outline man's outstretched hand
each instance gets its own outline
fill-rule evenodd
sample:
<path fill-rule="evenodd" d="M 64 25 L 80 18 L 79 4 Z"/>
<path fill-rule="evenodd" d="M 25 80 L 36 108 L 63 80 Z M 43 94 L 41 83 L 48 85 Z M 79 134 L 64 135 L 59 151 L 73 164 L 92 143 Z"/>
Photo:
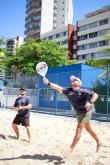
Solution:
<path fill-rule="evenodd" d="M 49 80 L 45 77 L 43 77 L 43 81 L 45 85 L 46 83 L 48 86 Z"/>

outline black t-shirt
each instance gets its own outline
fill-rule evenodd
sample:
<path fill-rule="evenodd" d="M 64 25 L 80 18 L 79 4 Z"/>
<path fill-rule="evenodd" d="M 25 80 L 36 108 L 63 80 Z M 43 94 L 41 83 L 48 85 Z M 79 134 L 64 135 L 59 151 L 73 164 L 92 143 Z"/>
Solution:
<path fill-rule="evenodd" d="M 83 88 L 82 88 L 75 90 L 72 88 L 67 88 L 63 90 L 63 92 L 71 103 L 73 107 L 77 114 L 83 114 L 87 112 L 87 111 L 84 107 L 87 101 L 87 99 L 92 97 L 94 93 L 93 91 Z"/>
<path fill-rule="evenodd" d="M 31 103 L 30 98 L 27 96 L 23 96 L 25 97 L 20 97 L 15 100 L 14 107 L 26 106 Z M 30 109 L 23 109 L 22 111 L 22 109 L 18 111 L 18 114 L 22 116 L 29 116 L 30 114 Z"/>

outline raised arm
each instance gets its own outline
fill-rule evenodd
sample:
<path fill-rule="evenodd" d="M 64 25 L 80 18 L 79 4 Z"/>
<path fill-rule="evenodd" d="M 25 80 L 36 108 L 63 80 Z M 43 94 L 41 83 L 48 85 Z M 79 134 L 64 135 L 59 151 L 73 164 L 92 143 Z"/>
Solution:
<path fill-rule="evenodd" d="M 51 82 L 45 77 L 43 77 L 43 81 L 45 85 L 46 83 L 48 85 L 53 89 L 57 90 L 59 93 L 63 93 L 63 88 L 60 86 Z"/>

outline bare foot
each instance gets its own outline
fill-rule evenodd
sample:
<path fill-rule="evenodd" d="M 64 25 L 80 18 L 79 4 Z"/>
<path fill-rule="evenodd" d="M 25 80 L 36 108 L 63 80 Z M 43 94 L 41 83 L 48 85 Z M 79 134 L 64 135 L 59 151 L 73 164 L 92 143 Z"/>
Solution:
<path fill-rule="evenodd" d="M 19 135 L 17 135 L 16 139 L 19 140 Z"/>
<path fill-rule="evenodd" d="M 74 147 L 70 146 L 68 150 L 70 153 L 73 151 Z"/>
<path fill-rule="evenodd" d="M 97 144 L 96 152 L 99 152 L 100 148 L 102 145 L 103 144 L 99 141 Z"/>

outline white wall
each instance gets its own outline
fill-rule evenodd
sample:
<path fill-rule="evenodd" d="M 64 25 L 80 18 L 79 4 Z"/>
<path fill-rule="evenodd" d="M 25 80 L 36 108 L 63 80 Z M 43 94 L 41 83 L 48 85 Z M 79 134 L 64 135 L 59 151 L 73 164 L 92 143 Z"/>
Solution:
<path fill-rule="evenodd" d="M 74 8 L 73 4 L 73 0 L 67 0 L 67 2 L 65 3 L 67 3 L 66 16 L 66 25 L 74 23 L 73 22 L 73 6 Z"/>
<path fill-rule="evenodd" d="M 45 33 L 52 30 L 53 28 L 53 0 L 42 0 L 42 4 L 41 15 L 41 34 Z"/>
<path fill-rule="evenodd" d="M 53 30 L 53 14 L 56 10 L 56 17 L 55 15 L 56 21 L 56 29 L 60 29 L 68 25 L 68 24 L 72 24 L 73 18 L 73 0 L 57 0 L 56 5 L 56 9 L 54 9 L 54 1 L 52 0 L 42 0 L 41 19 L 41 37 L 42 35 L 43 34 L 49 32 Z"/>

